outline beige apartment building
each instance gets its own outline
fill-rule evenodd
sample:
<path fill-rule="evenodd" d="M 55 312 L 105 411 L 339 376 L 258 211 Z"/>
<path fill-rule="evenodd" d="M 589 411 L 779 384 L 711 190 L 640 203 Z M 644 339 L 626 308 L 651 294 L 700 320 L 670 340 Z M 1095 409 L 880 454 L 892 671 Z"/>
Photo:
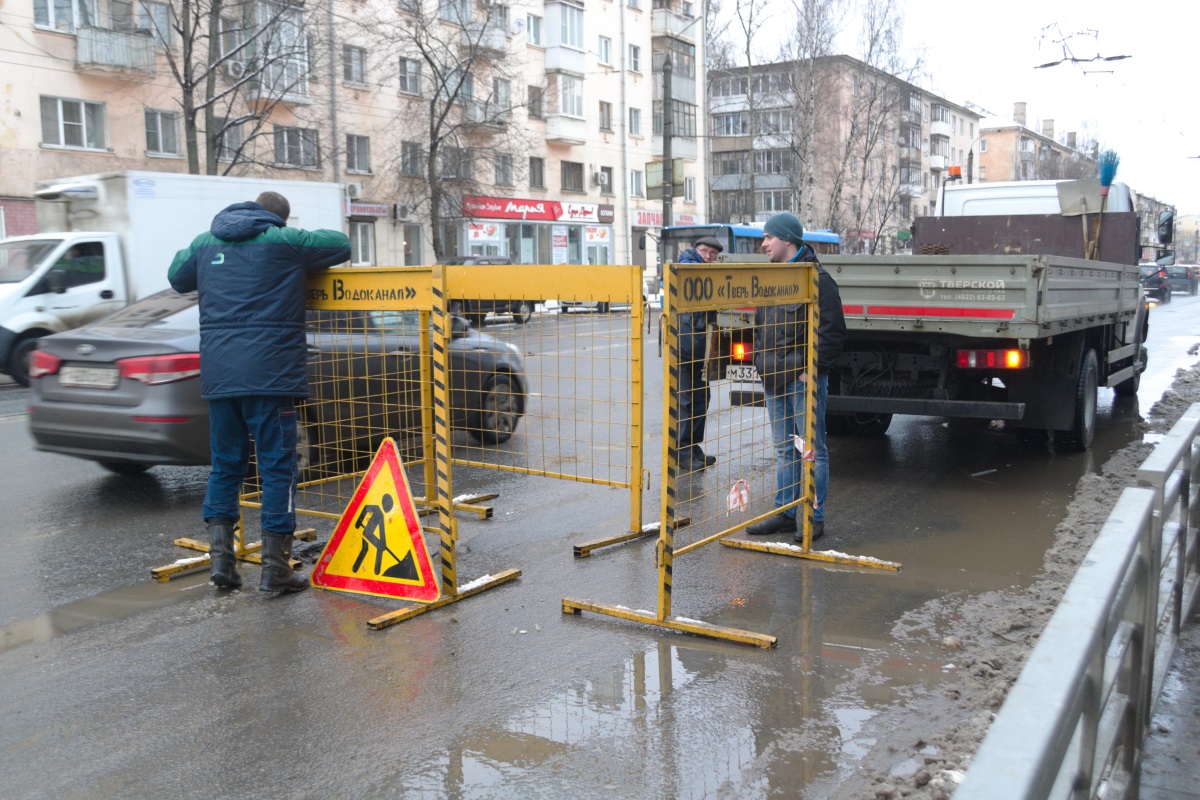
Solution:
<path fill-rule="evenodd" d="M 1054 120 L 1050 119 L 1043 120 L 1039 131 L 1028 127 L 1026 102 L 1016 102 L 1014 106 L 1012 122 L 999 123 L 991 119 L 981 128 L 977 146 L 977 162 L 972 158 L 972 168 L 967 179 L 973 182 L 985 182 L 1093 178 L 1098 176 L 1095 143 L 1078 141 L 1077 132 L 1067 132 L 1062 143 L 1055 138 Z"/>
<path fill-rule="evenodd" d="M 196 0 L 10 0 L 0 7 L 0 231 L 9 236 L 36 232 L 32 197 L 35 181 L 119 170 L 189 171 L 189 142 L 193 172 L 344 183 L 346 231 L 351 234 L 356 265 L 427 264 L 437 256 L 493 254 L 525 263 L 647 263 L 646 236 L 662 224 L 663 203 L 647 198 L 647 164 L 662 157 L 662 66 L 668 58 L 673 68 L 673 154 L 684 161 L 686 189 L 670 208 L 676 223 L 706 219 L 703 173 L 701 93 L 703 23 L 685 0 L 549 0 L 507 5 L 488 0 L 335 0 L 291 5 L 267 0 L 225 1 L 217 18 Z M 170 220 L 187 239 L 208 220 Z M 201 109 L 188 126 L 189 107 Z"/>
<path fill-rule="evenodd" d="M 841 236 L 843 252 L 886 253 L 907 251 L 912 217 L 936 213 L 940 191 L 954 167 L 963 165 L 977 134 L 980 114 L 846 55 L 835 55 L 808 61 L 778 63 L 709 73 L 711 204 L 713 221 L 761 222 L 780 210 L 797 213 L 808 227 L 832 230 Z M 806 98 L 816 98 L 815 108 L 806 111 Z"/>

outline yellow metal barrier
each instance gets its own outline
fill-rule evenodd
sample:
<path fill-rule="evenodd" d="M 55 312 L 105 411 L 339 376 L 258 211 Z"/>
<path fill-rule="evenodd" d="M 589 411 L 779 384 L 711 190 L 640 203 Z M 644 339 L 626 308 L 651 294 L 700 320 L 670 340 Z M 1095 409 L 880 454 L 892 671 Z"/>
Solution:
<path fill-rule="evenodd" d="M 714 625 L 672 615 L 674 559 L 712 542 L 838 564 L 898 569 L 898 564 L 838 553 L 812 551 L 812 517 L 815 492 L 813 461 L 802 459 L 800 480 L 791 488 L 798 498 L 776 508 L 776 449 L 770 417 L 762 405 L 734 405 L 731 398 L 753 393 L 758 377 L 749 360 L 737 365 L 727 357 L 733 344 L 740 342 L 753 349 L 752 326 L 729 326 L 745 306 L 804 306 L 804 324 L 787 332 L 801 340 L 796 369 L 810 376 L 815 374 L 817 315 L 817 269 L 802 263 L 669 264 L 663 320 L 666 348 L 664 355 L 664 409 L 662 506 L 656 554 L 658 597 L 656 613 L 565 598 L 562 611 L 577 614 L 585 610 L 705 636 L 766 647 L 774 646 L 776 637 Z M 688 372 L 716 380 L 703 443 L 697 442 L 716 463 L 702 466 L 680 441 L 682 408 L 688 407 L 686 394 L 711 391 L 704 379 L 694 388 L 682 377 Z M 769 543 L 727 538 L 751 525 L 794 508 L 803 540 L 794 545 L 789 531 L 785 543 Z M 804 382 L 803 442 L 786 443 L 809 450 L 815 438 L 816 398 L 815 381 Z"/>

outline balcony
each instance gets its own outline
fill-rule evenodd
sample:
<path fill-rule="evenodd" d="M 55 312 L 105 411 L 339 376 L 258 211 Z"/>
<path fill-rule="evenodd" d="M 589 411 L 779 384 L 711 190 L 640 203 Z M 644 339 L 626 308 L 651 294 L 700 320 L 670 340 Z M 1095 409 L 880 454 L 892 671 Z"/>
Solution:
<path fill-rule="evenodd" d="M 913 161 L 920 162 L 922 153 L 920 148 L 904 145 L 899 146 L 899 159 L 903 161 Z"/>
<path fill-rule="evenodd" d="M 699 156 L 698 139 L 675 134 L 672 138 L 672 157 L 693 161 L 698 160 Z M 662 136 L 655 134 L 652 142 L 653 152 L 662 155 Z"/>
<path fill-rule="evenodd" d="M 467 53 L 502 53 L 507 51 L 507 39 L 505 31 L 498 26 L 490 25 L 480 28 L 478 24 L 465 26 L 460 35 L 460 48 Z"/>
<path fill-rule="evenodd" d="M 945 169 L 948 161 L 947 157 L 943 155 L 930 155 L 929 160 L 930 170 L 940 171 Z"/>
<path fill-rule="evenodd" d="M 935 120 L 931 122 L 930 134 L 934 136 L 939 136 L 950 137 L 953 132 L 951 124 L 946 121 Z"/>
<path fill-rule="evenodd" d="M 463 121 L 468 124 L 503 129 L 509 124 L 511 115 L 510 110 L 497 104 L 480 101 L 470 101 L 464 107 Z"/>
<path fill-rule="evenodd" d="M 585 145 L 588 141 L 587 123 L 584 118 L 566 116 L 559 114 L 552 114 L 546 117 L 546 141 L 563 144 L 578 145 Z"/>
<path fill-rule="evenodd" d="M 695 41 L 695 29 L 697 28 L 698 18 L 686 16 L 665 8 L 655 8 L 652 12 L 652 36 L 661 36 L 665 35 L 683 39 L 691 43 Z"/>
<path fill-rule="evenodd" d="M 125 72 L 149 78 L 156 73 L 154 40 L 149 31 L 121 31 L 81 26 L 76 33 L 76 69 L 83 71 Z"/>
<path fill-rule="evenodd" d="M 1019 153 L 1020 160 L 1027 163 L 1035 161 L 1035 152 L 1032 150 L 1021 150 Z"/>
<path fill-rule="evenodd" d="M 565 47 L 560 45 L 546 47 L 545 54 L 545 71 L 550 72 L 563 72 L 581 76 L 587 75 L 587 54 L 583 51 Z"/>
<path fill-rule="evenodd" d="M 679 75 L 672 72 L 672 101 L 681 101 L 692 105 L 696 105 L 696 82 L 694 78 Z M 653 85 L 653 99 L 660 102 L 663 98 L 663 85 L 661 67 L 655 69 Z"/>

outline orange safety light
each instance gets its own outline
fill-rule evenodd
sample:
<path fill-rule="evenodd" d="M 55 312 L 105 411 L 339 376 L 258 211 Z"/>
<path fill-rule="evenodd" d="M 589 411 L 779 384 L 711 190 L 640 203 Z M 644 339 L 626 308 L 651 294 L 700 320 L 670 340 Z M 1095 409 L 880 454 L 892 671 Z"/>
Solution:
<path fill-rule="evenodd" d="M 961 369 L 1026 369 L 1030 366 L 1028 350 L 1009 349 L 1007 350 L 959 350 L 956 354 L 956 366 Z"/>
<path fill-rule="evenodd" d="M 950 166 L 948 169 L 948 178 L 961 178 L 961 166 Z"/>
<path fill-rule="evenodd" d="M 746 343 L 742 342 L 735 342 L 732 347 L 732 359 L 735 361 L 745 361 L 750 359 L 750 349 Z"/>

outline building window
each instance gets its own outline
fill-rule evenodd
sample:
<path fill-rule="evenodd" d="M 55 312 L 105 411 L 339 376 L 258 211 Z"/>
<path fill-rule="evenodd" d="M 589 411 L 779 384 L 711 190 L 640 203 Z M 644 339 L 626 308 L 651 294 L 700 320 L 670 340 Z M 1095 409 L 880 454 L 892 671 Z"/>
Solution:
<path fill-rule="evenodd" d="M 470 20 L 471 14 L 469 0 L 439 0 L 438 5 L 438 17 L 443 20 L 462 24 Z"/>
<path fill-rule="evenodd" d="M 981 181 L 986 180 L 986 167 L 981 165 L 979 168 L 979 177 Z"/>
<path fill-rule="evenodd" d="M 262 44 L 263 65 L 260 74 L 265 92 L 277 97 L 286 95 L 308 97 L 309 54 L 307 37 L 303 25 L 303 18 L 301 12 L 281 3 L 264 2 L 259 7 L 259 23 L 261 28 L 271 30 Z"/>
<path fill-rule="evenodd" d="M 640 0 L 626 0 L 626 5 L 630 8 L 636 9 L 640 10 L 641 6 L 640 4 Z"/>
<path fill-rule="evenodd" d="M 420 143 L 412 141 L 402 141 L 401 160 L 401 175 L 408 177 L 419 177 L 422 173 L 422 151 Z"/>
<path fill-rule="evenodd" d="M 346 139 L 346 170 L 352 172 L 369 173 L 371 169 L 370 164 L 370 152 L 369 137 L 359 135 L 347 134 Z"/>
<path fill-rule="evenodd" d="M 645 195 L 644 182 L 644 173 L 640 170 L 630 170 L 630 195 L 640 197 Z"/>
<path fill-rule="evenodd" d="M 980 139 L 979 144 L 980 153 L 987 152 L 987 139 Z"/>
<path fill-rule="evenodd" d="M 561 164 L 561 187 L 563 191 L 584 192 L 583 163 L 563 161 Z"/>
<path fill-rule="evenodd" d="M 497 154 L 495 162 L 495 183 L 498 185 L 509 186 L 513 184 L 513 163 L 511 154 Z"/>
<path fill-rule="evenodd" d="M 537 15 L 527 14 L 527 35 L 528 43 L 539 46 L 543 45 L 542 30 L 543 18 Z"/>
<path fill-rule="evenodd" d="M 614 194 L 614 179 L 613 168 L 605 166 L 600 168 L 600 172 L 602 176 L 601 183 L 601 194 Z"/>
<path fill-rule="evenodd" d="M 604 36 L 599 36 L 598 52 L 597 53 L 599 63 L 603 65 L 611 65 L 611 46 L 612 42 L 610 37 Z"/>
<path fill-rule="evenodd" d="M 404 261 L 405 265 L 418 265 L 422 263 L 422 231 L 421 224 L 405 224 L 402 229 L 403 233 Z"/>
<path fill-rule="evenodd" d="M 544 88 L 537 86 L 531 86 L 527 86 L 527 102 L 528 116 L 537 119 L 543 119 L 545 115 Z"/>
<path fill-rule="evenodd" d="M 137 16 L 138 20 L 138 27 L 147 29 L 151 31 L 157 46 L 165 48 L 169 47 L 172 40 L 171 15 L 170 5 L 142 0 L 138 4 Z"/>
<path fill-rule="evenodd" d="M 544 158 L 538 157 L 529 157 L 529 184 L 531 188 L 537 188 L 541 189 L 545 188 L 545 163 Z"/>
<path fill-rule="evenodd" d="M 319 167 L 318 136 L 316 129 L 276 126 L 273 131 L 274 137 L 275 164 L 281 166 L 304 167 Z"/>
<path fill-rule="evenodd" d="M 632 136 L 641 136 L 641 110 L 637 108 L 629 108 L 629 134 Z"/>
<path fill-rule="evenodd" d="M 350 229 L 349 237 L 351 242 L 351 266 L 374 266 L 374 222 L 356 222 L 352 221 L 349 225 Z"/>
<path fill-rule="evenodd" d="M 62 31 L 73 31 L 76 27 L 96 25 L 95 9 L 92 3 L 82 0 L 34 0 L 35 24 L 39 26 L 52 28 Z"/>
<path fill-rule="evenodd" d="M 684 178 L 684 198 L 685 202 L 695 202 L 695 178 L 689 177 Z"/>
<path fill-rule="evenodd" d="M 225 162 L 232 162 L 239 153 L 244 143 L 244 138 L 241 123 L 230 124 L 227 118 L 215 120 L 219 126 L 213 142 L 217 148 L 217 160 Z"/>
<path fill-rule="evenodd" d="M 474 98 L 473 88 L 474 75 L 460 67 L 448 73 L 440 87 L 440 96 L 448 102 L 459 103 L 470 103 Z"/>
<path fill-rule="evenodd" d="M 583 9 L 574 5 L 562 4 L 560 8 L 561 23 L 559 44 L 568 47 L 580 50 L 584 50 L 583 27 Z"/>
<path fill-rule="evenodd" d="M 636 73 L 641 73 L 641 50 L 640 46 L 630 44 L 629 47 L 629 70 Z"/>
<path fill-rule="evenodd" d="M 474 154 L 470 148 L 462 148 L 443 146 L 441 153 L 441 177 L 448 179 L 474 180 Z"/>
<path fill-rule="evenodd" d="M 245 28 L 242 20 L 223 16 L 218 19 L 220 57 L 228 59 L 226 66 L 228 71 L 237 70 L 236 74 L 240 75 L 245 64 L 247 52 L 243 47 L 245 40 Z M 233 64 L 238 65 L 230 70 Z"/>
<path fill-rule="evenodd" d="M 749 133 L 749 112 L 733 112 L 735 113 L 715 114 L 712 118 L 712 134 L 716 136 L 734 136 L 745 135 Z"/>
<path fill-rule="evenodd" d="M 673 135 L 682 137 L 695 138 L 697 131 L 697 106 L 692 104 L 675 100 L 672 104 Z M 663 103 L 660 99 L 653 102 L 653 128 L 654 134 L 658 135 L 662 133 L 662 109 Z"/>
<path fill-rule="evenodd" d="M 783 211 L 790 211 L 790 192 L 787 190 L 774 190 L 772 191 L 762 191 L 756 192 L 756 210 L 759 212 L 766 212 L 773 213 Z"/>
<path fill-rule="evenodd" d="M 146 134 L 146 149 L 148 154 L 159 155 L 179 155 L 177 132 L 178 114 L 147 109 L 144 111 Z"/>
<path fill-rule="evenodd" d="M 343 77 L 346 82 L 357 83 L 365 83 L 366 63 L 365 65 L 366 49 L 346 44 L 343 48 Z"/>
<path fill-rule="evenodd" d="M 493 119 L 502 119 L 507 120 L 511 107 L 511 82 L 505 78 L 493 78 L 492 96 L 489 104 L 490 108 L 489 112 Z"/>
<path fill-rule="evenodd" d="M 579 78 L 569 75 L 558 75 L 559 87 L 559 109 L 561 114 L 569 116 L 583 117 L 583 81 Z"/>
<path fill-rule="evenodd" d="M 43 144 L 51 146 L 103 150 L 107 148 L 105 104 L 43 96 L 40 98 Z"/>
<path fill-rule="evenodd" d="M 409 94 L 418 95 L 421 93 L 420 84 L 420 62 L 413 59 L 399 58 L 399 68 L 400 92 Z"/>
<path fill-rule="evenodd" d="M 613 127 L 612 110 L 613 112 L 612 103 L 603 100 L 599 104 L 599 126 L 602 131 L 612 131 Z"/>

